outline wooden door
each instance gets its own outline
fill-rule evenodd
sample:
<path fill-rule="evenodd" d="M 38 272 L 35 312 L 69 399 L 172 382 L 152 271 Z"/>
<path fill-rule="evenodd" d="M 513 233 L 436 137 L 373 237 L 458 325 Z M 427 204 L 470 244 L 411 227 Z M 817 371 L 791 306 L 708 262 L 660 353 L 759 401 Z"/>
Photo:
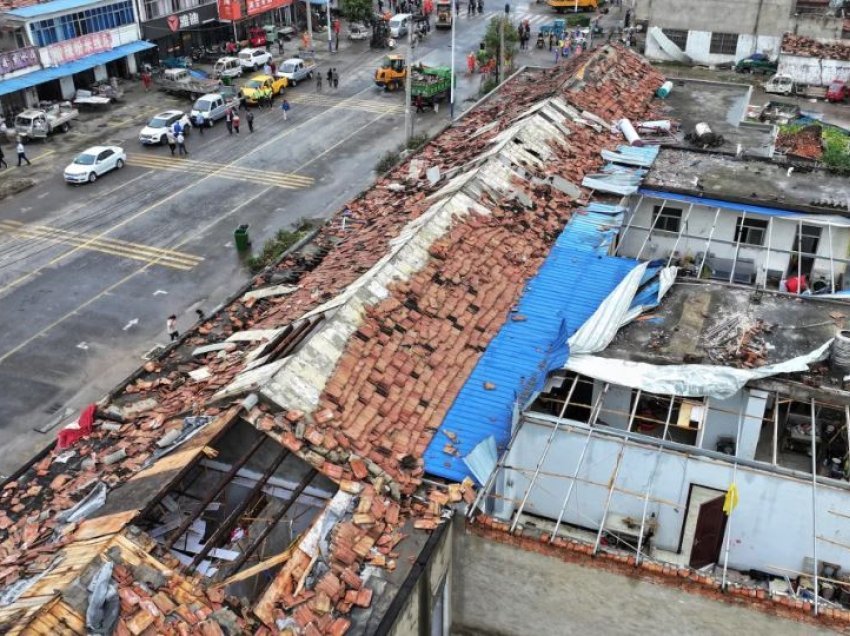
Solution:
<path fill-rule="evenodd" d="M 694 534 L 694 538 L 691 550 L 689 566 L 693 568 L 700 568 L 706 565 L 717 562 L 721 551 L 726 522 L 726 516 L 723 509 L 725 494 L 701 504 Z"/>

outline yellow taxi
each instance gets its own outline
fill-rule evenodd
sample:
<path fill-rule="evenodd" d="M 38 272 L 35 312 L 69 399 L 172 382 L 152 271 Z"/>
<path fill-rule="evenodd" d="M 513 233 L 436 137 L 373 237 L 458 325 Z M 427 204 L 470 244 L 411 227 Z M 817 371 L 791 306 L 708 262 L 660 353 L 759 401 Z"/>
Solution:
<path fill-rule="evenodd" d="M 278 95 L 287 84 L 286 78 L 275 78 L 269 75 L 261 75 L 255 76 L 246 82 L 242 87 L 242 91 L 245 101 L 250 104 L 255 104 L 259 102 L 259 98 L 262 90 L 270 88 L 273 95 Z"/>

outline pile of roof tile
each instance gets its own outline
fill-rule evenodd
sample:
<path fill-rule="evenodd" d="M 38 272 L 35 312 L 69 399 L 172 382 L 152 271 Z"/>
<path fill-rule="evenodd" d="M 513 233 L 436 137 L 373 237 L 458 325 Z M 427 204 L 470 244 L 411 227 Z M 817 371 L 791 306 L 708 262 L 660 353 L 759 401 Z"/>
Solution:
<path fill-rule="evenodd" d="M 284 281 L 299 286 L 291 293 L 259 299 L 238 299 L 194 330 L 183 344 L 149 365 L 113 401 L 125 417 L 124 425 L 99 419 L 94 432 L 68 452 L 47 457 L 2 491 L 0 525 L 0 578 L 9 583 L 38 563 L 46 564 L 63 539 L 52 541 L 56 513 L 78 502 L 98 479 L 114 486 L 140 469 L 163 436 L 180 426 L 184 415 L 219 412 L 206 404 L 244 368 L 257 341 L 235 339 L 198 356 L 191 353 L 196 347 L 222 343 L 239 330 L 283 327 L 339 293 L 377 263 L 406 226 L 431 206 L 424 200 L 446 182 L 431 183 L 420 167 L 439 167 L 441 174 L 454 174 L 483 153 L 516 118 L 547 97 L 559 96 L 587 112 L 588 121 L 559 123 L 569 130 L 569 144 L 551 146 L 556 156 L 542 171 L 530 166 L 523 198 L 489 195 L 482 203 L 491 213 L 471 212 L 431 245 L 428 262 L 408 279 L 392 284 L 384 301 L 368 309 L 354 336 L 349 339 L 314 413 L 292 411 L 252 418 L 258 426 L 359 498 L 350 520 L 343 520 L 334 532 L 330 571 L 309 590 L 303 583 L 310 557 L 298 550 L 280 571 L 285 585 L 267 618 L 293 617 L 306 633 L 344 634 L 350 623 L 340 616 L 353 606 L 369 606 L 370 594 L 358 586 L 358 570 L 365 563 L 391 568 L 402 525 L 411 518 L 415 527 L 433 530 L 441 521 L 443 506 L 474 496 L 469 483 L 429 493 L 426 500 L 407 497 L 421 485 L 423 451 L 487 344 L 507 319 L 527 280 L 534 275 L 559 232 L 587 193 L 571 198 L 550 184 L 554 176 L 576 183 L 601 165 L 599 151 L 622 141 L 591 112 L 607 120 L 643 116 L 663 77 L 636 54 L 615 45 L 579 56 L 557 69 L 521 75 L 373 187 L 322 228 L 311 247 L 288 258 L 255 281 L 258 286 Z"/>
<path fill-rule="evenodd" d="M 776 145 L 777 150 L 793 157 L 797 157 L 814 160 L 819 160 L 823 156 L 822 129 L 820 125 L 814 125 L 806 126 L 798 130 L 780 130 L 777 136 Z"/>
<path fill-rule="evenodd" d="M 820 40 L 800 35 L 786 33 L 783 37 L 781 48 L 782 53 L 800 56 L 845 61 L 850 61 L 850 42 L 839 40 Z"/>

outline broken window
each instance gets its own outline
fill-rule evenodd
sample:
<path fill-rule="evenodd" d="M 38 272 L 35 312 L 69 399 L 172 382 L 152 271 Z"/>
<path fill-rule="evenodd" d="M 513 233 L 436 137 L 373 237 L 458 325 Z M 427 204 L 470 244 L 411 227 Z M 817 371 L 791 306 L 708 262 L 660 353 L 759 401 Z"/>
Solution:
<path fill-rule="evenodd" d="M 710 54 L 736 55 L 738 41 L 739 35 L 735 33 L 718 33 L 712 33 L 710 44 Z"/>
<path fill-rule="evenodd" d="M 681 50 L 685 51 L 686 49 L 689 31 L 685 30 L 663 28 L 662 33 Z"/>
<path fill-rule="evenodd" d="M 629 429 L 648 436 L 690 445 L 696 445 L 698 441 L 698 434 L 705 418 L 705 404 L 703 399 L 659 395 L 634 390 L 632 396 L 632 411 L 635 415 Z"/>
<path fill-rule="evenodd" d="M 674 208 L 658 205 L 653 206 L 653 225 L 657 231 L 664 231 L 678 234 L 680 230 L 683 210 L 680 208 Z"/>
<path fill-rule="evenodd" d="M 735 236 L 734 238 L 735 242 L 744 245 L 763 246 L 765 243 L 768 225 L 768 221 L 759 219 L 738 217 L 736 224 Z"/>
<path fill-rule="evenodd" d="M 335 484 L 297 456 L 290 453 L 274 440 L 240 419 L 151 507 L 144 520 L 147 532 L 188 571 L 201 573 L 209 584 L 223 584 L 227 594 L 252 599 L 258 598 L 285 560 L 287 549 L 311 524 L 337 490 Z"/>

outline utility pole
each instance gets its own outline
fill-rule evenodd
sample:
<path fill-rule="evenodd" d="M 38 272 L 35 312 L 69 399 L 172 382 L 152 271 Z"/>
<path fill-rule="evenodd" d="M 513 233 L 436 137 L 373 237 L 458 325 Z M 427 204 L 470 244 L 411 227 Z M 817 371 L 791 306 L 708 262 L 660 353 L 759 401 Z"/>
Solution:
<path fill-rule="evenodd" d="M 499 73 L 499 84 L 503 84 L 505 77 L 505 66 L 506 62 L 505 47 L 505 30 L 507 25 L 510 8 L 510 3 L 505 3 L 505 15 L 501 22 L 500 35 L 500 50 Z"/>
<path fill-rule="evenodd" d="M 408 39 L 407 64 L 406 70 L 405 89 L 405 107 L 406 117 L 405 121 L 406 141 L 406 146 L 413 135 L 412 91 L 413 44 L 412 28 L 408 28 Z"/>
<path fill-rule="evenodd" d="M 305 0 L 306 8 L 307 21 L 307 25 L 308 43 L 310 48 L 314 47 L 313 46 L 312 41 L 313 38 L 312 27 L 311 5 L 310 0 Z"/>
<path fill-rule="evenodd" d="M 455 89 L 455 20 L 453 15 L 451 26 L 451 53 L 450 94 L 450 121 L 453 121 L 454 117 Z"/>
<path fill-rule="evenodd" d="M 327 0 L 326 5 L 327 21 L 328 43 L 328 47 L 329 53 L 333 53 L 333 36 L 331 24 L 331 7 L 330 0 Z"/>

